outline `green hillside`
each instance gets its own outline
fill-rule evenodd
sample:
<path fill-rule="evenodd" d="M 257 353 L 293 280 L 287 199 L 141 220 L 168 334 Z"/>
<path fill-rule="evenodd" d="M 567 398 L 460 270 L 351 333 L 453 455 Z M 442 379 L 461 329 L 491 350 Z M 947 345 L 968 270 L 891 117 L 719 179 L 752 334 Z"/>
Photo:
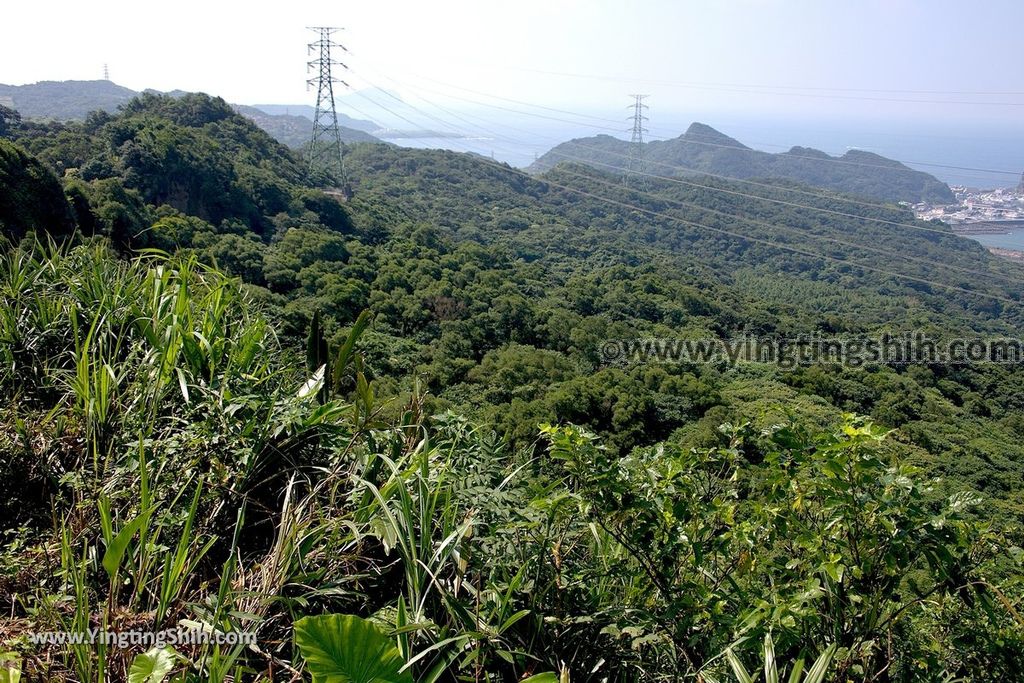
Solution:
<path fill-rule="evenodd" d="M 727 681 L 735 671 L 818 663 L 825 681 L 1013 680 L 1023 670 L 1024 368 L 1017 364 L 815 364 L 612 361 L 602 351 L 613 340 L 846 337 L 922 331 L 937 339 L 1019 336 L 1024 324 L 1024 270 L 936 223 L 917 223 L 909 211 L 779 180 L 757 187 L 705 177 L 697 187 L 653 179 L 644 191 L 624 186 L 617 172 L 569 162 L 534 177 L 474 155 L 363 143 L 345 147 L 352 198 L 321 193 L 299 157 L 216 97 L 147 95 L 80 123 L 13 122 L 0 146 L 0 184 L 4 224 L 0 292 L 0 652 L 33 679 L 134 681 L 153 668 L 189 680 L 358 680 L 425 681 Z M 32 644 L 26 634 L 87 629 L 166 629 L 186 623 L 211 631 L 256 633 L 256 644 L 98 648 Z M 50 221 L 29 211 L 27 196 L 61 215 Z"/>
<path fill-rule="evenodd" d="M 18 86 L 0 84 L 0 105 L 8 106 L 19 112 L 23 118 L 54 121 L 81 121 L 94 112 L 114 113 L 122 106 L 143 94 L 106 80 L 88 81 L 46 81 Z M 294 148 L 299 148 L 308 143 L 312 127 L 311 112 L 309 116 L 293 115 L 269 107 L 251 107 L 235 104 L 236 109 L 281 143 Z M 377 138 L 364 131 L 379 128 L 376 124 L 339 115 L 340 130 L 343 143 L 376 142 Z M 166 94 L 181 96 L 187 94 L 181 91 Z M 346 121 L 355 124 L 358 128 L 346 127 Z M 148 94 L 160 94 L 155 91 Z"/>
<path fill-rule="evenodd" d="M 94 80 L 90 81 L 46 81 L 20 86 L 0 84 L 0 97 L 10 98 L 13 107 L 25 118 L 56 120 L 81 120 L 94 111 L 105 111 L 112 112 L 138 95 L 135 91 L 106 80 Z"/>
<path fill-rule="evenodd" d="M 946 185 L 929 174 L 914 170 L 896 161 L 866 151 L 850 150 L 840 157 L 832 157 L 820 151 L 796 146 L 787 152 L 775 154 L 754 150 L 704 124 L 694 122 L 684 134 L 675 139 L 650 141 L 644 144 L 645 172 L 660 176 L 680 176 L 710 174 L 740 179 L 763 178 L 786 179 L 813 186 L 889 202 L 912 202 L 953 203 L 953 195 Z M 607 172 L 623 171 L 628 168 L 629 142 L 607 135 L 600 135 L 562 143 L 540 157 L 528 170 L 535 173 L 546 171 L 563 162 L 587 163 Z"/>

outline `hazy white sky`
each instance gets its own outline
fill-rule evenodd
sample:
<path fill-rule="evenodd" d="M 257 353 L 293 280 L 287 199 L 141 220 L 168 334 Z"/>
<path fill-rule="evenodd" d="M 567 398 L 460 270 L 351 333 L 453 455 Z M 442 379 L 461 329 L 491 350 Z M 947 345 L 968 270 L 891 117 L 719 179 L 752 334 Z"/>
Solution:
<path fill-rule="evenodd" d="M 1024 81 L 1020 37 L 1024 24 L 1024 3 L 1019 0 L 557 0 L 470 0 L 315 2 L 308 0 L 256 3 L 186 0 L 170 1 L 6 2 L 0 27 L 0 82 L 19 84 L 41 80 L 96 79 L 108 62 L 112 80 L 127 87 L 205 91 L 239 103 L 303 103 L 312 100 L 304 85 L 308 25 L 345 26 L 339 39 L 350 48 L 348 81 L 355 87 L 371 83 L 403 92 L 402 83 L 456 93 L 424 78 L 550 106 L 617 110 L 627 92 L 649 92 L 661 107 L 681 111 L 751 111 L 807 117 L 848 115 L 1019 120 L 1024 116 Z M 1008 93 L 982 97 L 977 91 Z"/>

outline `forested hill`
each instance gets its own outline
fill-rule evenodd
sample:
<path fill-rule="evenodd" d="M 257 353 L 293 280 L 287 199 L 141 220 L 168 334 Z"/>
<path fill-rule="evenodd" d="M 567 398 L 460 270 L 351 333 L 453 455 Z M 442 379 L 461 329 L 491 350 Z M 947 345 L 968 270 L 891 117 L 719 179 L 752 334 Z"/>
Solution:
<path fill-rule="evenodd" d="M 953 202 L 953 196 L 948 186 L 929 174 L 911 169 L 899 162 L 866 151 L 850 150 L 840 157 L 833 157 L 821 151 L 803 147 L 794 147 L 787 152 L 774 154 L 755 150 L 704 124 L 694 122 L 684 134 L 674 139 L 649 141 L 644 147 L 645 172 L 662 176 L 681 176 L 704 173 L 740 179 L 763 178 L 788 179 L 814 186 L 889 202 Z M 529 167 L 530 172 L 540 173 L 566 161 L 589 164 L 606 171 L 624 171 L 629 163 L 629 142 L 607 135 L 600 135 L 565 142 L 548 151 Z"/>
<path fill-rule="evenodd" d="M 63 181 L 66 195 L 75 209 L 79 226 L 86 234 L 102 234 L 121 247 L 158 246 L 162 248 L 191 242 L 197 225 L 209 225 L 238 239 L 256 239 L 271 235 L 287 216 L 299 220 L 308 212 L 318 224 L 340 229 L 347 219 L 337 202 L 310 188 L 309 184 L 336 182 L 322 178 L 309 178 L 300 159 L 220 98 L 192 94 L 175 97 L 145 94 L 124 104 L 116 116 L 96 111 L 83 122 L 16 122 L 13 133 L 17 143 L 36 156 Z M 187 236 L 175 232 L 186 229 L 171 216 L 193 217 Z M 22 229 L 39 221 L 18 219 Z M 31 203 L 23 212 L 35 210 Z"/>
<path fill-rule="evenodd" d="M 84 120 L 89 113 L 96 111 L 112 113 L 141 93 L 106 80 L 84 81 L 46 81 L 18 86 L 0 84 L 0 104 L 13 109 L 26 119 L 65 121 Z M 286 113 L 269 113 L 260 108 L 236 105 L 236 109 L 280 142 L 294 148 L 299 148 L 308 142 L 312 124 L 309 118 Z M 375 137 L 364 131 L 362 125 L 357 129 L 345 126 L 345 115 L 339 115 L 341 138 L 345 143 L 375 141 Z M 179 96 L 185 93 L 177 90 L 173 95 Z"/>
<path fill-rule="evenodd" d="M 0 633 L 60 631 L 68 623 L 147 623 L 164 629 L 191 618 L 228 630 L 256 631 L 268 650 L 232 649 L 231 671 L 298 670 L 311 633 L 297 618 L 333 612 L 369 617 L 405 645 L 392 656 L 415 672 L 388 680 L 517 680 L 563 666 L 581 681 L 727 680 L 722 653 L 732 644 L 748 663 L 769 649 L 781 662 L 831 652 L 836 680 L 1015 680 L 1024 644 L 1014 606 L 1021 600 L 1020 525 L 1024 520 L 1024 370 L 1015 365 L 884 364 L 865 367 L 609 359 L 601 351 L 612 340 L 848 337 L 922 329 L 939 338 L 973 334 L 1019 336 L 1024 324 L 1022 270 L 935 223 L 916 223 L 909 211 L 776 180 L 755 188 L 704 176 L 688 186 L 654 179 L 644 191 L 623 186 L 617 174 L 569 163 L 535 177 L 473 155 L 363 143 L 345 147 L 353 197 L 343 203 L 317 189 L 300 158 L 216 97 L 146 95 L 79 123 L 5 122 L 0 143 L 0 293 L 0 512 L 6 541 L 0 552 Z M 3 640 L 44 680 L 95 680 L 94 652 L 39 651 Z M 160 666 L 201 672 L 217 664 L 219 653 L 195 649 Z M 71 239 L 56 254 L 34 239 Z"/>
<path fill-rule="evenodd" d="M 258 107 L 242 105 L 233 105 L 237 112 L 250 119 L 258 126 L 280 142 L 293 149 L 300 149 L 309 143 L 312 127 L 311 117 L 289 113 L 271 114 Z M 378 138 L 365 131 L 349 127 L 339 124 L 340 137 L 343 143 L 372 142 L 381 142 Z"/>
<path fill-rule="evenodd" d="M 750 197 L 750 187 L 704 177 L 696 187 L 654 181 L 647 193 L 631 191 L 606 172 L 568 163 L 537 179 L 471 154 L 400 149 L 381 144 L 352 146 L 346 156 L 355 198 L 345 207 L 306 186 L 302 163 L 220 100 L 199 96 L 176 98 L 146 95 L 114 117 L 95 117 L 86 124 L 24 124 L 14 138 L 61 176 L 83 232 L 104 234 L 124 248 L 192 249 L 266 292 L 279 305 L 287 334 L 301 335 L 314 310 L 341 326 L 366 307 L 375 313 L 379 371 L 388 382 L 418 374 L 441 401 L 492 420 L 511 439 L 529 439 L 538 421 L 568 419 L 590 425 L 622 448 L 653 442 L 696 420 L 718 402 L 689 397 L 694 406 L 681 412 L 655 407 L 672 398 L 631 385 L 630 372 L 609 369 L 590 385 L 600 338 L 643 333 L 729 335 L 924 329 L 1011 334 L 1022 326 L 1021 308 L 1002 300 L 1022 298 L 1020 268 L 989 255 L 980 245 L 930 224 L 916 224 L 910 211 L 807 196 L 807 188 L 783 184 L 758 189 L 764 200 Z M 848 387 L 802 389 L 836 407 L 871 413 L 893 427 L 938 418 L 917 405 L 891 409 L 887 401 L 916 402 L 937 379 L 922 383 L 920 391 L 850 390 L 868 378 L 857 376 Z M 530 395 L 485 388 L 486 367 L 507 362 L 555 368 Z M 1019 389 L 1000 382 L 985 389 L 984 409 L 995 417 L 1016 403 Z M 707 367 L 694 375 L 720 391 L 737 377 L 710 378 Z M 568 396 L 594 391 L 591 407 L 569 407 Z M 957 402 L 977 388 L 972 379 L 942 399 Z M 1024 463 L 1024 454 L 1009 435 L 998 448 Z M 981 486 L 990 468 L 978 466 L 970 477 Z M 799 373 L 784 373 L 770 382 L 792 385 Z M 635 403 L 635 418 L 613 417 Z M 20 223 L 22 233 L 41 221 L 34 217 Z M 843 217 L 852 211 L 879 221 Z M 998 476 L 1021 476 L 1012 466 Z"/>
<path fill-rule="evenodd" d="M 0 103 L 16 110 L 25 118 L 60 120 L 82 120 L 92 111 L 112 112 L 138 95 L 136 91 L 107 80 L 92 80 L 88 81 L 44 81 L 19 86 L 0 84 Z"/>

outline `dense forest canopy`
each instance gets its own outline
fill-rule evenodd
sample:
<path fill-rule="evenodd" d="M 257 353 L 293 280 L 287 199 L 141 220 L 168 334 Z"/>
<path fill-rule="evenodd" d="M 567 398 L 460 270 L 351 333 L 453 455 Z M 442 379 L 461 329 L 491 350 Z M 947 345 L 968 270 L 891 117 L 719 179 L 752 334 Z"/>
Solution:
<path fill-rule="evenodd" d="M 50 169 L 15 145 L 0 138 L 0 184 L 5 190 L 0 196 L 0 227 L 6 237 L 19 240 L 28 235 L 38 234 L 69 235 L 74 231 L 75 225 L 70 205 L 58 180 Z"/>
<path fill-rule="evenodd" d="M 608 170 L 570 162 L 533 177 L 477 156 L 366 143 L 346 146 L 349 200 L 316 189 L 339 179 L 308 177 L 302 160 L 216 97 L 146 95 L 77 123 L 10 122 L 0 143 L 0 219 L 7 245 L 0 267 L 3 398 L 0 477 L 4 537 L 0 641 L 32 676 L 114 680 L 147 663 L 197 680 L 288 679 L 298 671 L 345 681 L 342 659 L 316 655 L 329 633 L 382 639 L 381 666 L 412 664 L 389 680 L 515 680 L 552 671 L 577 680 L 727 680 L 734 667 L 819 660 L 833 681 L 1011 680 L 1022 668 L 1020 523 L 1024 521 L 1024 371 L 1018 365 L 880 364 L 864 367 L 642 361 L 614 364 L 601 356 L 602 342 L 637 338 L 718 339 L 924 331 L 938 339 L 1019 334 L 1024 279 L 1020 267 L 897 206 L 817 193 L 787 180 L 766 181 L 758 190 L 713 176 L 630 188 Z M 184 620 L 214 629 L 257 632 L 261 646 L 140 651 L 43 650 L 11 634 L 105 626 L 166 628 Z"/>

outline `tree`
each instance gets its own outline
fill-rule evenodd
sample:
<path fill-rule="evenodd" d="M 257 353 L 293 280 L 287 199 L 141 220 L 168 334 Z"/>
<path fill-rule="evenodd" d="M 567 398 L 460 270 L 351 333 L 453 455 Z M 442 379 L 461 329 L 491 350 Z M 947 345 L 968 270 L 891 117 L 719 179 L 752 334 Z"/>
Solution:
<path fill-rule="evenodd" d="M 344 238 L 332 232 L 302 228 L 290 228 L 279 241 L 270 245 L 265 256 L 264 274 L 269 286 L 276 291 L 286 291 L 298 287 L 300 271 L 304 268 L 316 264 L 341 264 L 348 255 Z"/>
<path fill-rule="evenodd" d="M 37 159 L 29 155 L 19 147 L 5 140 L 0 140 L 0 200 L 0 226 L 3 236 L 16 241 L 30 234 L 51 235 L 58 238 L 65 237 L 73 233 L 75 225 L 70 205 L 64 194 L 58 179 Z"/>
<path fill-rule="evenodd" d="M 21 115 L 16 111 L 0 104 L 0 137 L 10 137 L 13 132 L 21 123 Z"/>
<path fill-rule="evenodd" d="M 787 658 L 836 643 L 839 680 L 851 674 L 870 680 L 880 672 L 928 661 L 929 652 L 884 645 L 906 632 L 904 628 L 926 602 L 942 598 L 999 605 L 997 594 L 987 592 L 978 570 L 992 539 L 985 526 L 971 519 L 968 510 L 978 500 L 971 494 L 957 493 L 936 508 L 929 501 L 929 485 L 912 466 L 887 462 L 881 451 L 887 432 L 865 420 L 850 417 L 834 432 L 817 434 L 790 427 L 777 428 L 762 442 L 745 427 L 731 430 L 728 447 L 709 449 L 678 449 L 669 444 L 634 451 L 624 458 L 615 458 L 590 432 L 574 427 L 544 427 L 553 464 L 563 468 L 581 499 L 580 512 L 610 535 L 630 560 L 625 574 L 641 578 L 647 590 L 623 592 L 624 610 L 636 610 L 637 627 L 672 638 L 681 673 L 698 668 L 724 649 L 732 637 L 774 630 Z M 763 465 L 756 465 L 746 456 L 751 447 L 765 452 Z"/>

